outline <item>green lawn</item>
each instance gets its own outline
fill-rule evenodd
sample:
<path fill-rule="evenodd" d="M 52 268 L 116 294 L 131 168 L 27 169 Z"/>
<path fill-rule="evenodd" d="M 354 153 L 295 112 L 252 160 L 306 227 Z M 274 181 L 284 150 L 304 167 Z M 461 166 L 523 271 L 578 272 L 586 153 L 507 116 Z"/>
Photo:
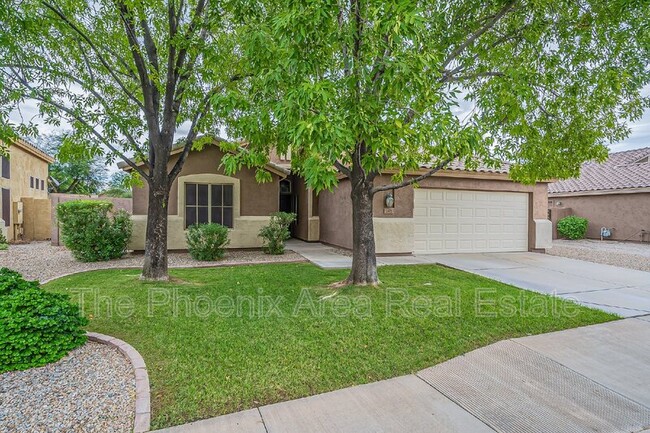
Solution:
<path fill-rule="evenodd" d="M 173 270 L 171 283 L 141 283 L 138 270 L 95 271 L 63 278 L 45 285 L 50 290 L 69 293 L 78 302 L 82 292 L 85 312 L 91 319 L 88 329 L 126 340 L 141 353 L 149 369 L 152 391 L 153 428 L 160 428 L 237 411 L 265 404 L 306 396 L 410 373 L 499 340 L 614 320 L 616 316 L 510 286 L 467 273 L 438 266 L 393 266 L 380 268 L 381 288 L 359 288 L 329 289 L 327 285 L 345 278 L 345 271 L 325 271 L 309 264 L 272 264 L 238 267 Z"/>

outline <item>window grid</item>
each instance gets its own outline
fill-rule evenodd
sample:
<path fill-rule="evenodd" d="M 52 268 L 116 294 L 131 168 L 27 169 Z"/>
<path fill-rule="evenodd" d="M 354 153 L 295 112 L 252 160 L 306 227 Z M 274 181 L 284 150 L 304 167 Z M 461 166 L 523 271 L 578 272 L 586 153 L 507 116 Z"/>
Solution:
<path fill-rule="evenodd" d="M 218 223 L 230 228 L 233 227 L 233 184 L 215 184 L 185 183 L 185 227 L 198 223 Z"/>

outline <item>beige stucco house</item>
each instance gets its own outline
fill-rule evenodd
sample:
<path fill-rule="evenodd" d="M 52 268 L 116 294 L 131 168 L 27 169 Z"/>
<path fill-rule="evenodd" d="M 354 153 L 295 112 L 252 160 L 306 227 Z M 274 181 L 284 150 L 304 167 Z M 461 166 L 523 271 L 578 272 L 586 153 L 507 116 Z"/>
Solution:
<path fill-rule="evenodd" d="M 596 239 L 600 238 L 602 228 L 606 228 L 612 234 L 608 239 L 624 241 L 641 241 L 650 242 L 650 147 L 609 154 L 608 160 L 601 164 L 592 161 L 584 163 L 579 177 L 549 184 L 549 207 L 554 225 L 560 219 L 568 215 L 575 215 L 589 219 L 587 237 Z"/>
<path fill-rule="evenodd" d="M 497 170 L 483 167 L 468 171 L 457 161 L 447 169 L 420 183 L 419 188 L 410 187 L 375 195 L 374 207 L 377 253 L 384 254 L 494 252 L 542 250 L 551 246 L 551 225 L 547 218 L 547 184 L 542 182 L 531 187 L 509 180 L 507 163 Z M 268 222 L 271 212 L 290 211 L 298 214 L 297 222 L 292 229 L 294 237 L 308 241 L 318 241 L 344 248 L 352 247 L 352 225 L 349 181 L 343 177 L 335 191 L 317 194 L 307 188 L 301 178 L 291 174 L 289 159 L 274 154 L 266 168 L 272 173 L 272 182 L 257 184 L 253 170 L 244 169 L 234 176 L 228 176 L 219 168 L 222 152 L 215 146 L 208 146 L 204 150 L 191 152 L 177 180 L 172 185 L 169 206 L 169 250 L 186 249 L 185 228 L 196 222 L 218 222 L 231 227 L 230 248 L 254 248 L 262 245 L 257 235 L 260 228 Z M 134 234 L 130 248 L 137 250 L 144 248 L 148 190 L 146 186 L 133 189 Z M 390 183 L 390 172 L 376 179 L 376 184 Z M 170 166 L 177 160 L 174 154 Z M 428 169 L 423 165 L 421 173 Z"/>
<path fill-rule="evenodd" d="M 3 221 L 2 229 L 9 241 L 25 237 L 31 239 L 48 239 L 50 232 L 50 215 L 47 184 L 48 180 L 48 166 L 54 159 L 30 143 L 22 139 L 16 139 L 8 145 L 8 156 L 1 156 L 0 191 L 0 217 Z"/>

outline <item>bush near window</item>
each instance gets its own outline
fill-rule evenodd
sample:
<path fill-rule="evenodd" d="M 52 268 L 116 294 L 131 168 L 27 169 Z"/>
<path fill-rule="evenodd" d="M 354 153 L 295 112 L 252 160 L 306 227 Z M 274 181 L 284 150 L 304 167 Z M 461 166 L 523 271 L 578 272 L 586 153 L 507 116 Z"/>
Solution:
<path fill-rule="evenodd" d="M 186 237 L 190 256 L 196 260 L 205 261 L 211 261 L 223 258 L 225 254 L 225 247 L 229 244 L 228 233 L 228 228 L 220 224 L 214 223 L 209 223 L 205 224 L 195 224 L 188 227 Z"/>
<path fill-rule="evenodd" d="M 263 249 L 265 253 L 277 255 L 285 253 L 285 241 L 291 237 L 289 227 L 292 222 L 296 220 L 296 214 L 283 212 L 272 213 L 269 225 L 262 227 L 258 236 L 263 238 Z"/>
<path fill-rule="evenodd" d="M 87 318 L 81 316 L 78 306 L 70 302 L 67 295 L 47 292 L 41 289 L 38 282 L 24 280 L 20 274 L 3 267 L 0 271 L 0 374 L 9 371 L 38 367 L 58 360 L 75 348 L 86 342 L 86 336 L 82 327 L 88 324 Z"/>
<path fill-rule="evenodd" d="M 581 239 L 585 237 L 588 226 L 588 219 L 575 216 L 568 216 L 558 221 L 557 226 L 558 233 L 564 237 L 570 239 Z"/>
<path fill-rule="evenodd" d="M 57 216 L 61 230 L 61 235 L 64 245 L 71 250 L 74 257 L 78 260 L 84 262 L 104 261 L 123 257 L 132 234 L 132 223 L 129 214 L 123 210 L 111 212 L 114 204 L 104 201 L 79 200 L 61 203 L 57 207 Z"/>

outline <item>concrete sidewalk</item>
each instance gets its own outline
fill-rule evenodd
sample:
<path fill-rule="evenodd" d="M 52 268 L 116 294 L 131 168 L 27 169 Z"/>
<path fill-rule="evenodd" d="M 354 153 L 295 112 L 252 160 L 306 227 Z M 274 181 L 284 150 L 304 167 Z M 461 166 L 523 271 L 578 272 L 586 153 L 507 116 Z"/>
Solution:
<path fill-rule="evenodd" d="M 650 427 L 650 347 L 650 321 L 636 318 L 542 335 L 503 341 L 453 359 L 415 374 L 272 405 L 163 430 L 164 433 L 295 433 L 434 432 L 439 433 L 500 432 L 505 433 L 536 432 L 641 432 Z"/>

